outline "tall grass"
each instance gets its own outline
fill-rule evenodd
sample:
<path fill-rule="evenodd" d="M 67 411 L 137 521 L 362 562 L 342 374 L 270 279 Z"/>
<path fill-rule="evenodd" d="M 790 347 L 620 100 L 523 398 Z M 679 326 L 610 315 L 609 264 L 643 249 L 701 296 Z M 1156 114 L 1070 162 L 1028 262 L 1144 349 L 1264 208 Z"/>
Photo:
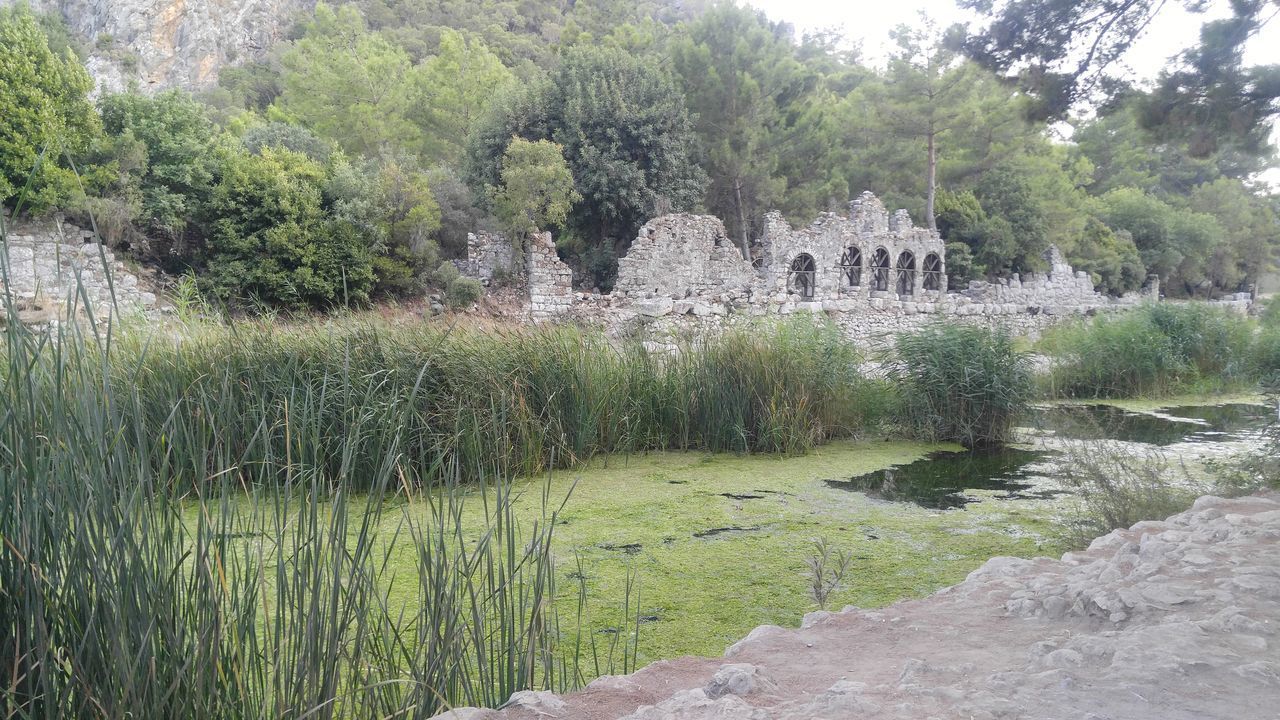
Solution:
<path fill-rule="evenodd" d="M 261 461 L 274 468 L 273 483 L 291 480 L 274 458 L 287 457 L 325 467 L 327 475 L 362 488 L 378 475 L 387 447 L 394 444 L 410 466 L 448 460 L 468 479 L 482 466 L 504 476 L 531 475 L 554 465 L 568 465 L 601 453 L 623 453 L 657 449 L 799 453 L 831 437 L 849 435 L 874 426 L 888 410 L 877 387 L 857 374 L 857 355 L 836 330 L 811 324 L 752 327 L 701 340 L 670 356 L 656 356 L 637 345 L 613 345 L 600 333 L 568 327 L 515 330 L 442 327 L 420 322 L 392 323 L 364 318 L 286 327 L 265 323 L 185 326 L 168 333 L 123 336 L 105 361 L 112 388 L 131 399 L 119 409 L 150 438 L 162 437 L 173 455 L 189 462 L 169 477 L 183 485 L 230 467 Z M 352 446 L 352 433 L 359 433 L 363 441 Z M 301 435 L 284 432 L 295 425 Z"/>
<path fill-rule="evenodd" d="M 558 616 L 553 531 L 562 497 L 518 504 L 509 478 L 603 454 L 658 448 L 793 452 L 876 423 L 885 403 L 855 371 L 857 357 L 833 330 L 812 324 L 734 331 L 665 358 L 576 329 L 489 331 L 347 319 L 299 326 L 178 324 L 147 333 L 83 321 L 73 306 L 65 322 L 38 331 L 22 327 L 9 304 L 0 372 L 0 715 L 8 718 L 122 717 L 333 718 L 428 717 L 451 705 L 498 705 L 517 689 L 574 687 L 593 674 L 629 670 L 635 647 L 624 641 L 597 648 L 581 601 L 575 618 Z M 628 594 L 620 625 L 633 628 Z"/>
<path fill-rule="evenodd" d="M 377 370 L 376 345 L 312 346 L 283 346 L 264 329 L 144 337 L 85 322 L 73 303 L 63 323 L 36 331 L 21 326 L 11 298 L 5 296 L 0 392 L 0 716 L 11 718 L 215 717 L 220 718 L 350 718 L 427 717 L 451 705 L 498 705 L 517 689 L 573 687 L 593 672 L 628 671 L 633 648 L 564 643 L 574 624 L 560 628 L 552 540 L 560 499 L 546 495 L 518 505 L 500 453 L 482 453 L 492 439 L 468 422 L 484 404 L 447 414 L 422 400 L 442 390 L 423 354 L 414 373 L 397 377 L 409 364 Z M 448 437 L 415 435 L 426 414 L 442 418 Z M 472 452 L 437 452 L 447 441 Z"/>
<path fill-rule="evenodd" d="M 1046 335 L 1040 347 L 1056 359 L 1049 381 L 1050 394 L 1061 397 L 1156 397 L 1190 391 L 1221 391 L 1245 386 L 1257 379 L 1271 361 L 1256 345 L 1254 326 L 1249 320 L 1225 310 L 1194 304 L 1149 304 L 1128 312 L 1101 316 L 1089 321 L 1059 328 Z"/>
<path fill-rule="evenodd" d="M 969 447 L 1002 443 L 1008 439 L 1017 416 L 1024 411 L 1032 395 L 1031 374 L 1026 354 L 1017 351 L 1008 333 L 977 326 L 936 323 L 916 332 L 899 336 L 896 342 L 896 353 L 887 366 L 889 377 L 896 383 L 906 424 L 917 433 L 930 439 L 955 441 Z"/>

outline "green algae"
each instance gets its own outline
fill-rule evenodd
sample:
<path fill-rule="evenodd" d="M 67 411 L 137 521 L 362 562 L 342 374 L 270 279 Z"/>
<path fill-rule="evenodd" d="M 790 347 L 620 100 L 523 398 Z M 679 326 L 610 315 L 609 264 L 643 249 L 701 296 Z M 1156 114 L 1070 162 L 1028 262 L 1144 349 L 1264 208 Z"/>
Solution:
<path fill-rule="evenodd" d="M 973 492 L 984 500 L 963 510 L 939 511 L 901 503 L 886 503 L 825 485 L 824 480 L 859 474 L 921 458 L 931 451 L 955 447 L 905 442 L 864 441 L 832 443 L 801 457 L 714 455 L 691 453 L 657 453 L 593 462 L 582 468 L 521 482 L 530 517 L 538 515 L 545 482 L 553 499 L 573 491 L 557 521 L 555 547 L 564 575 L 581 571 L 593 625 L 586 631 L 607 635 L 624 626 L 618 610 L 630 580 L 634 579 L 632 607 L 639 620 L 639 663 L 688 654 L 715 655 L 759 624 L 797 625 L 805 613 L 818 609 L 806 592 L 805 561 L 819 536 L 854 557 L 849 575 L 828 603 L 835 610 L 846 604 L 871 608 L 922 596 L 957 582 L 991 556 L 1056 555 L 1066 548 L 1047 504 L 996 501 L 995 493 Z M 578 602 L 576 578 L 561 582 L 560 597 L 562 616 Z"/>

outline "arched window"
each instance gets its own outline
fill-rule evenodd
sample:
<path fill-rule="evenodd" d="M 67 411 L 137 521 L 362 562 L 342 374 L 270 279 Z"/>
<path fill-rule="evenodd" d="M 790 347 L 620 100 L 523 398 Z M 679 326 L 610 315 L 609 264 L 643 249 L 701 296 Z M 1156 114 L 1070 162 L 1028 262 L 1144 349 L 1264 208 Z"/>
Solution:
<path fill-rule="evenodd" d="M 872 259 L 873 289 L 877 291 L 887 291 L 889 287 L 889 276 L 890 260 L 888 252 L 883 248 L 878 248 L 875 252 Z"/>
<path fill-rule="evenodd" d="M 904 251 L 899 256 L 896 263 L 897 278 L 896 287 L 898 295 L 912 295 L 914 291 L 914 287 L 916 271 L 916 262 L 913 254 L 908 251 Z"/>
<path fill-rule="evenodd" d="M 810 300 L 814 298 L 816 282 L 816 265 L 814 259 L 808 254 L 801 254 L 793 260 L 788 275 L 788 291 L 799 295 L 804 300 Z"/>
<path fill-rule="evenodd" d="M 845 249 L 840 261 L 839 266 L 843 277 L 848 287 L 857 287 L 861 284 L 862 266 L 862 255 L 859 249 L 851 246 Z"/>
<path fill-rule="evenodd" d="M 942 290 L 945 282 L 943 275 L 942 264 L 940 257 L 934 253 L 930 253 L 925 256 L 923 267 L 923 290 L 933 291 Z"/>

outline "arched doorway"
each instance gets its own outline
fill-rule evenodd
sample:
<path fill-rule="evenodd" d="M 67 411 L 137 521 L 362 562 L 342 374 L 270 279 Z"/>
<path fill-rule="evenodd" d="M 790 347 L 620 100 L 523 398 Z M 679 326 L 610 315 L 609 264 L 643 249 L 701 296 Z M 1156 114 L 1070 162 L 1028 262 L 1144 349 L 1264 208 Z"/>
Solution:
<path fill-rule="evenodd" d="M 806 301 L 814 299 L 816 286 L 816 264 L 812 256 L 806 253 L 798 255 L 792 262 L 788 275 L 788 291 L 796 294 Z"/>
<path fill-rule="evenodd" d="M 873 276 L 873 290 L 878 291 L 886 291 L 889 289 L 890 259 L 888 252 L 882 247 L 876 250 L 873 256 L 871 265 Z"/>
<path fill-rule="evenodd" d="M 896 263 L 897 276 L 896 281 L 896 291 L 899 296 L 913 295 L 916 272 L 916 262 L 913 254 L 909 251 L 904 251 L 899 256 Z"/>
<path fill-rule="evenodd" d="M 939 256 L 935 253 L 930 253 L 925 256 L 923 267 L 923 289 L 929 291 L 935 291 L 943 289 L 945 282 L 942 266 L 942 262 Z"/>
<path fill-rule="evenodd" d="M 851 246 L 846 248 L 841 258 L 839 266 L 844 283 L 848 287 L 857 287 L 861 285 L 862 267 L 862 252 L 856 247 Z"/>

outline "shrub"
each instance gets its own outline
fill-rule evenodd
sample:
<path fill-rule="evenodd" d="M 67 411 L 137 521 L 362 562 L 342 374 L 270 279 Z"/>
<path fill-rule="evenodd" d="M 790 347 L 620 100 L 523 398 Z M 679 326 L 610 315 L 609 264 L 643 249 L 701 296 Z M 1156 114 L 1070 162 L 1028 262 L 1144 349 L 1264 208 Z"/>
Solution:
<path fill-rule="evenodd" d="M 430 279 L 433 284 L 442 289 L 447 290 L 451 283 L 458 278 L 460 274 L 456 266 L 450 261 L 447 260 L 440 263 L 430 274 Z"/>
<path fill-rule="evenodd" d="M 1063 482 L 1074 491 L 1080 503 L 1070 522 L 1073 538 L 1080 545 L 1116 529 L 1127 528 L 1143 520 L 1162 520 L 1189 507 L 1201 491 L 1192 481 L 1183 467 L 1173 464 L 1167 456 L 1156 447 L 1140 453 L 1116 441 L 1102 440 L 1071 443 L 1063 452 Z"/>
<path fill-rule="evenodd" d="M 483 286 L 477 279 L 465 277 L 456 277 L 448 286 L 445 296 L 449 308 L 458 309 L 468 307 L 478 301 L 483 294 Z"/>
<path fill-rule="evenodd" d="M 288 309 L 321 308 L 367 303 L 375 279 L 369 249 L 353 223 L 329 218 L 321 204 L 324 169 L 301 154 L 274 148 L 263 148 L 259 156 L 237 147 L 223 149 L 220 173 L 205 209 L 209 224 L 206 277 L 211 290 L 225 302 L 242 305 L 252 300 Z"/>
<path fill-rule="evenodd" d="M 1027 355 L 1017 351 L 1008 333 L 976 326 L 945 324 L 934 324 L 916 332 L 898 336 L 895 355 L 887 365 L 888 374 L 898 388 L 906 421 L 916 432 L 930 439 L 955 441 L 969 447 L 1002 442 L 1008 438 L 1016 415 L 1024 409 L 1031 396 L 1032 386 Z"/>

